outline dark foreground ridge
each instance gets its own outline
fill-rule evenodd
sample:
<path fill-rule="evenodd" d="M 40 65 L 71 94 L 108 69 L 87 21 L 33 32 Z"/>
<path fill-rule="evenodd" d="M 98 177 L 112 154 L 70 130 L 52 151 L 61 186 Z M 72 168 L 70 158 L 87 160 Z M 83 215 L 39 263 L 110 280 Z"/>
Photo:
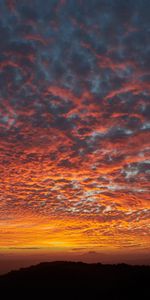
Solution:
<path fill-rule="evenodd" d="M 0 291 L 4 288 L 10 291 L 15 289 L 24 291 L 30 289 L 35 291 L 46 290 L 53 291 L 54 288 L 56 292 L 73 289 L 73 291 L 85 291 L 83 292 L 97 291 L 100 296 L 104 295 L 106 296 L 98 299 L 106 299 L 110 296 L 114 299 L 128 299 L 136 296 L 140 299 L 150 299 L 150 266 L 132 266 L 124 264 L 112 265 L 104 265 L 99 263 L 95 264 L 88 264 L 80 262 L 48 262 L 46 263 L 41 263 L 35 266 L 32 266 L 28 268 L 24 268 L 17 271 L 11 271 L 10 273 L 0 276 Z"/>

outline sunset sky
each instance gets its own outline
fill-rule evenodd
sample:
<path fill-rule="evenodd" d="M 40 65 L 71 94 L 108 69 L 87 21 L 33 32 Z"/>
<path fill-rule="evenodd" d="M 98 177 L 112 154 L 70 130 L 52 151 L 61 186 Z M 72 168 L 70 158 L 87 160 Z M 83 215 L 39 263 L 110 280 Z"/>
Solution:
<path fill-rule="evenodd" d="M 150 198 L 149 194 L 150 162 L 150 54 L 150 0 L 144 0 L 33 0 L 0 0 L 0 254 L 7 255 L 28 252 L 53 254 L 54 260 L 60 252 L 67 258 L 79 253 L 87 253 L 91 258 L 100 253 L 110 255 L 136 255 L 138 263 L 138 253 L 144 257 L 150 250 Z"/>

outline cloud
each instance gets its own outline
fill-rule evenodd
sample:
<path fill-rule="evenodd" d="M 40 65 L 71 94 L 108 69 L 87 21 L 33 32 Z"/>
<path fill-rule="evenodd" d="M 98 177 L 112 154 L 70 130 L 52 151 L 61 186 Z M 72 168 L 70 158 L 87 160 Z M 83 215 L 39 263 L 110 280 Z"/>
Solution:
<path fill-rule="evenodd" d="M 149 98 L 150 94 L 149 81 L 149 30 L 150 26 L 148 14 L 149 1 L 90 1 L 86 5 L 78 1 L 54 1 L 46 0 L 43 5 L 43 1 L 17 1 L 1 1 L 0 8 L 1 13 L 0 30 L 2 38 L 0 64 L 0 165 L 1 179 L 0 190 L 1 246 L 11 246 L 11 236 L 16 236 L 13 247 L 26 245 L 29 236 L 31 246 L 52 243 L 46 223 L 52 222 L 53 227 L 50 231 L 54 239 L 59 240 L 61 236 L 72 249 L 76 247 L 83 248 L 92 244 L 96 247 L 107 247 L 123 245 L 122 238 L 127 246 L 133 244 L 138 246 L 142 237 L 144 247 L 148 244 L 150 208 L 148 179 L 149 173 Z M 30 225 L 25 230 L 24 223 Z M 35 225 L 33 233 L 32 221 Z M 6 225 L 9 214 L 10 219 Z M 106 227 L 110 228 L 109 234 Z"/>

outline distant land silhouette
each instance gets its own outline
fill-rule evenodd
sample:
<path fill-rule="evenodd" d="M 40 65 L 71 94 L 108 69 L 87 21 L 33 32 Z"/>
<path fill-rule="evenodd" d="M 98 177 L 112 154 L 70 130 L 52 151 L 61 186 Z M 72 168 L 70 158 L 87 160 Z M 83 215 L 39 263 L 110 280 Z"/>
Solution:
<path fill-rule="evenodd" d="M 80 262 L 73 262 L 57 261 L 55 262 L 47 262 L 26 268 L 23 268 L 17 271 L 12 271 L 7 274 L 0 276 L 0 288 L 1 292 L 3 289 L 11 291 L 18 290 L 24 291 L 30 289 L 36 293 L 41 290 L 50 292 L 55 290 L 55 293 L 60 292 L 69 291 L 71 288 L 74 292 L 81 291 L 85 294 L 89 292 L 97 293 L 102 296 L 98 299 L 135 299 L 136 296 L 139 299 L 150 299 L 150 266 L 132 266 L 124 264 L 112 265 L 104 265 L 99 263 L 93 264 L 88 264 Z"/>

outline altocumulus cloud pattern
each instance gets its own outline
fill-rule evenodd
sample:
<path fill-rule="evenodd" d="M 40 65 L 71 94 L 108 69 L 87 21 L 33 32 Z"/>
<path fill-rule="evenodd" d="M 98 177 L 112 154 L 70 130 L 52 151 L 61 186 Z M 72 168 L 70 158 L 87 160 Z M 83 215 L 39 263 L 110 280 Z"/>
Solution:
<path fill-rule="evenodd" d="M 0 177 L 0 247 L 5 249 L 11 247 L 53 247 L 98 249 L 145 249 L 150 247 L 150 208 L 148 184 L 150 156 L 149 111 L 150 87 L 150 1 L 146 0 L 94 0 L 90 1 L 76 0 L 0 0 Z"/>

